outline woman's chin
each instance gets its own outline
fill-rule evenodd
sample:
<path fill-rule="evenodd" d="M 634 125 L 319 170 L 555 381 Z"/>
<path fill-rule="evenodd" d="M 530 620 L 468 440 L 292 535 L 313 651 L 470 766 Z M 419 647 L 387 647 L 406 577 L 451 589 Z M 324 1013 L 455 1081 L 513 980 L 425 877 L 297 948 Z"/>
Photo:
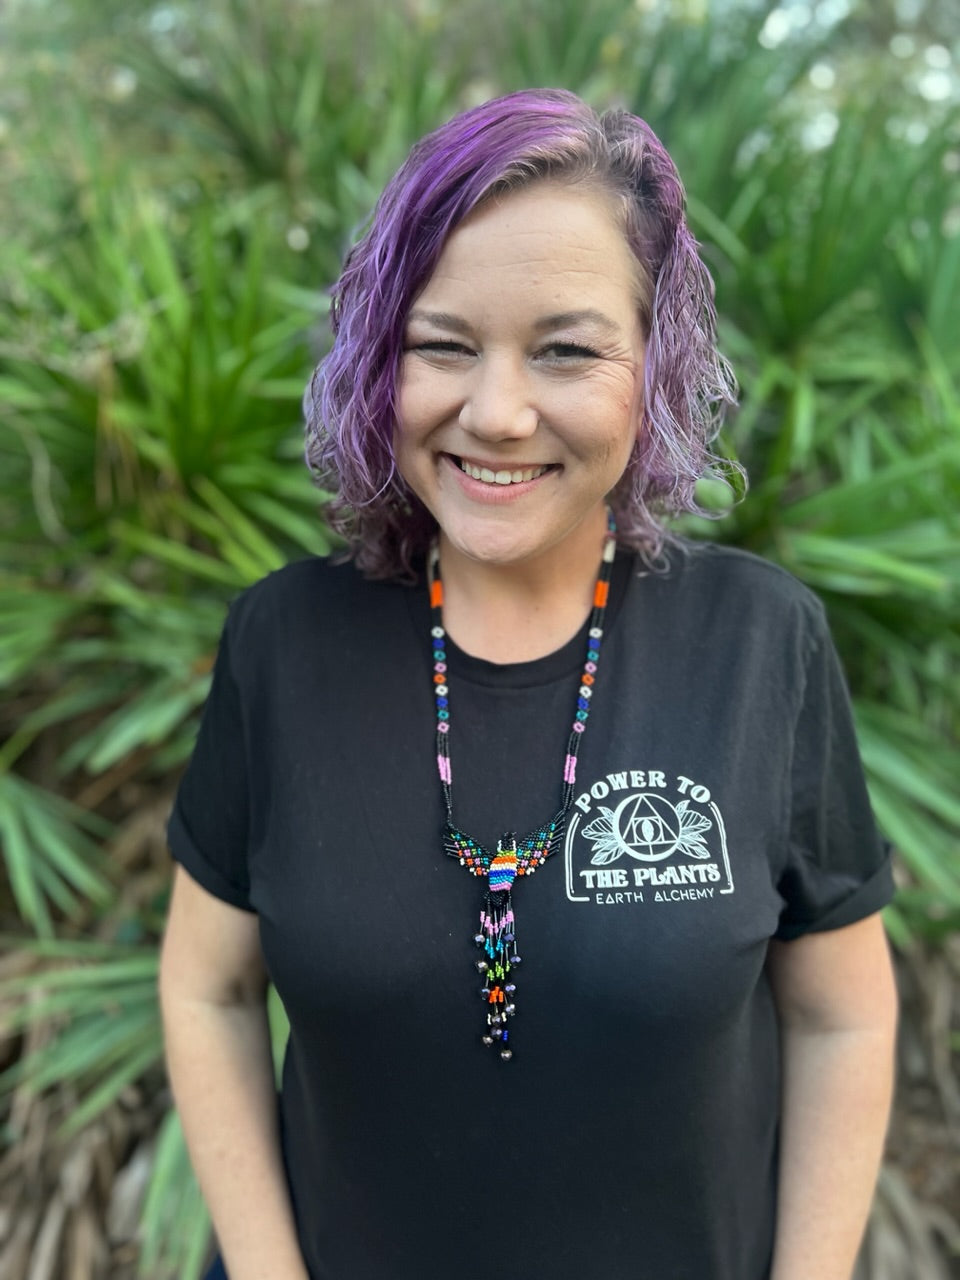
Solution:
<path fill-rule="evenodd" d="M 535 539 L 518 537 L 516 533 L 505 532 L 501 535 L 471 535 L 458 532 L 450 534 L 442 533 L 441 542 L 457 556 L 472 562 L 497 567 L 505 567 L 523 562 L 535 557 L 543 548 L 538 546 Z"/>
<path fill-rule="evenodd" d="M 448 521 L 441 529 L 441 545 L 450 561 L 449 552 L 474 564 L 506 568 L 537 564 L 543 567 L 556 556 L 571 565 L 578 562 L 581 555 L 592 557 L 598 554 L 605 520 L 603 504 L 597 504 L 597 519 L 583 517 L 570 528 L 563 522 L 545 518 L 545 513 L 519 520 L 514 512 L 506 519 L 472 519 Z"/>

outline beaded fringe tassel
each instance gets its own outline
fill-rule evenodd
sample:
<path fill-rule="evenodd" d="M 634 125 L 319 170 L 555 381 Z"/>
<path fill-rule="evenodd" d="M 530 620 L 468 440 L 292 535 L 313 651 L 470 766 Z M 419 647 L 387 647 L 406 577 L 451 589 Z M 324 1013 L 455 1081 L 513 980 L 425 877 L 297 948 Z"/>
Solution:
<path fill-rule="evenodd" d="M 449 822 L 445 825 L 443 841 L 446 853 L 454 857 L 474 875 L 486 877 L 487 884 L 480 915 L 480 928 L 473 941 L 483 954 L 475 965 L 484 982 L 479 992 L 486 1009 L 486 1025 L 481 1038 L 486 1046 L 499 1045 L 501 1059 L 509 1062 L 513 1054 L 507 1021 L 517 1012 L 513 997 L 517 987 L 511 978 L 512 970 L 522 962 L 517 950 L 512 892 L 515 877 L 532 875 L 555 850 L 562 838 L 565 814 L 560 813 L 548 824 L 518 842 L 512 832 L 501 836 L 494 856 Z"/>
<path fill-rule="evenodd" d="M 512 1060 L 513 1050 L 508 1022 L 516 1013 L 512 970 L 522 962 L 517 947 L 512 891 L 516 877 L 531 875 L 558 849 L 562 841 L 568 811 L 573 799 L 578 753 L 589 714 L 602 643 L 604 618 L 615 551 L 615 525 L 610 515 L 588 631 L 587 652 L 565 756 L 560 810 L 551 821 L 518 841 L 513 832 L 502 835 L 493 854 L 453 823 L 452 782 L 449 742 L 450 720 L 447 675 L 446 635 L 442 622 L 443 588 L 439 573 L 439 554 L 436 542 L 431 549 L 428 564 L 432 618 L 433 683 L 436 708 L 436 743 L 437 765 L 447 816 L 443 834 L 444 851 L 472 874 L 487 880 L 480 916 L 480 927 L 473 940 L 483 956 L 475 962 L 483 983 L 480 993 L 485 1009 L 485 1022 L 481 1038 L 484 1045 L 498 1047 L 501 1060 Z"/>

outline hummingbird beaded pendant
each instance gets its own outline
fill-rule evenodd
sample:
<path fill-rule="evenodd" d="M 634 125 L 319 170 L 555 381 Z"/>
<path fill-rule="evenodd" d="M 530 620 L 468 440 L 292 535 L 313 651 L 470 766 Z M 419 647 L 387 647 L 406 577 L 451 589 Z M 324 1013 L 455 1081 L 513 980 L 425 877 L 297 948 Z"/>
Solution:
<path fill-rule="evenodd" d="M 444 829 L 443 840 L 445 851 L 475 876 L 486 877 L 487 886 L 480 914 L 480 927 L 473 941 L 483 954 L 475 964 L 483 982 L 480 994 L 486 1009 L 486 1029 L 481 1038 L 484 1045 L 499 1047 L 501 1060 L 508 1061 L 513 1057 L 508 1021 L 516 1012 L 515 996 L 516 986 L 511 973 L 522 961 L 518 952 L 511 890 L 517 876 L 531 876 L 556 850 L 563 835 L 564 815 L 559 813 L 550 823 L 518 841 L 511 832 L 500 836 L 494 855 L 449 822 Z"/>

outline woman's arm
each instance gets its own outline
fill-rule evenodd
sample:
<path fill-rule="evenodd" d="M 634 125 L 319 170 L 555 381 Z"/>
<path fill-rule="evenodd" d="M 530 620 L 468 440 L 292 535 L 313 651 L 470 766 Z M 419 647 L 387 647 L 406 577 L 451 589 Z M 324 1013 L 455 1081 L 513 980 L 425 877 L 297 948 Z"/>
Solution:
<path fill-rule="evenodd" d="M 850 1280 L 870 1206 L 882 1152 L 891 1101 L 897 1000 L 888 947 L 879 914 L 852 925 L 833 931 L 808 934 L 792 942 L 771 942 L 768 965 L 780 1019 L 783 1062 L 783 1088 L 778 1216 L 771 1280 Z"/>
<path fill-rule="evenodd" d="M 267 981 L 260 950 L 256 916 L 234 908 L 207 893 L 178 866 L 161 959 L 160 992 L 170 1078 L 192 1160 L 214 1224 L 230 1280 L 309 1280 L 299 1248 L 279 1148 L 276 1115 L 276 1096 L 265 1000 Z"/>

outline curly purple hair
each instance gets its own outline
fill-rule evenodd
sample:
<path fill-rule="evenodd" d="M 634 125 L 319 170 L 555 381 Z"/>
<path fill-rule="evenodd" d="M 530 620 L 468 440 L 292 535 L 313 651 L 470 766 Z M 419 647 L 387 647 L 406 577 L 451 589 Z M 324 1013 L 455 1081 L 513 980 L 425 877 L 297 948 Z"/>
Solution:
<path fill-rule="evenodd" d="M 326 511 L 332 527 L 345 536 L 356 563 L 370 576 L 409 578 L 435 531 L 435 520 L 399 476 L 393 450 L 399 371 L 407 313 L 431 276 L 450 232 L 484 201 L 542 180 L 584 185 L 611 194 L 622 213 L 623 231 L 638 264 L 638 303 L 645 340 L 643 427 L 624 474 L 609 499 L 616 515 L 618 541 L 639 550 L 651 564 L 668 536 L 658 516 L 699 511 L 694 485 L 704 474 L 725 479 L 740 468 L 709 451 L 728 405 L 735 403 L 735 385 L 729 366 L 717 350 L 713 284 L 684 218 L 684 191 L 674 163 L 647 123 L 621 109 L 598 114 L 574 94 L 559 90 L 527 90 L 507 95 L 460 114 L 418 142 L 379 199 L 369 230 L 349 253 L 332 296 L 333 347 L 314 374 L 304 399 L 307 433 L 306 460 L 319 484 L 333 493 Z"/>

